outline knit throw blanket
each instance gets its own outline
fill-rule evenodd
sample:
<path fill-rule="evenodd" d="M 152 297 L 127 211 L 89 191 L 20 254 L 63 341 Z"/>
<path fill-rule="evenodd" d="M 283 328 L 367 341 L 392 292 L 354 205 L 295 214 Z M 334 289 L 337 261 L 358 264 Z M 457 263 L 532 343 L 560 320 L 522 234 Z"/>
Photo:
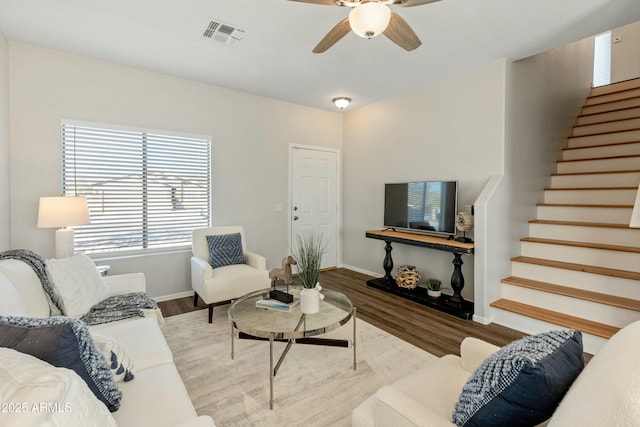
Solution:
<path fill-rule="evenodd" d="M 145 293 L 143 292 L 112 296 L 93 306 L 81 319 L 89 325 L 93 325 L 121 320 L 134 317 L 144 317 L 143 309 L 158 309 L 157 303 Z M 23 249 L 17 249 L 0 252 L 0 260 L 7 259 L 15 259 L 26 263 L 32 268 L 40 281 L 50 307 L 51 316 L 66 315 L 63 302 L 54 285 L 51 281 L 46 270 L 46 262 L 41 256 L 31 251 Z"/>
<path fill-rule="evenodd" d="M 13 250 L 10 250 L 0 253 L 0 260 L 9 259 L 15 259 L 23 262 L 29 265 L 34 271 L 41 283 L 51 310 L 51 316 L 56 316 L 63 315 L 63 306 L 61 298 L 49 278 L 47 272 L 44 258 L 37 254 L 29 250 L 23 249 L 17 249 Z"/>
<path fill-rule="evenodd" d="M 112 296 L 102 301 L 91 308 L 89 312 L 80 318 L 82 320 L 89 325 L 93 325 L 121 320 L 134 317 L 144 317 L 143 309 L 158 309 L 157 303 L 144 292 Z"/>

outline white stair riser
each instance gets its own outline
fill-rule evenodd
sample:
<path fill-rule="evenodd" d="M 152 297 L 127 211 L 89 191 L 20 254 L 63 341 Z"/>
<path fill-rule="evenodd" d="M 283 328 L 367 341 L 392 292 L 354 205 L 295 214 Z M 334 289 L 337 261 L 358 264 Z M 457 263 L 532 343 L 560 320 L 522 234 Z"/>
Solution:
<path fill-rule="evenodd" d="M 633 118 L 640 117 L 640 107 L 635 107 L 637 108 L 632 108 L 601 113 L 578 117 L 577 124 L 579 126 L 592 124 L 605 122 L 610 121 L 621 120 Z"/>
<path fill-rule="evenodd" d="M 492 318 L 495 323 L 532 335 L 550 331 L 551 330 L 566 329 L 558 325 L 525 316 L 496 308 L 492 308 Z M 596 354 L 609 340 L 582 332 L 582 337 L 584 352 L 591 354 Z"/>
<path fill-rule="evenodd" d="M 587 265 L 631 271 L 640 272 L 640 254 L 637 253 L 569 246 L 524 241 L 526 242 L 521 242 L 521 255 L 529 257 L 565 262 L 583 264 Z"/>
<path fill-rule="evenodd" d="M 619 101 L 603 104 L 583 107 L 581 113 L 582 115 L 595 114 L 599 113 L 612 111 L 629 108 L 640 107 L 640 98 L 632 98 Z"/>
<path fill-rule="evenodd" d="M 572 148 L 618 143 L 623 143 L 635 141 L 640 141 L 640 130 L 629 130 L 631 131 L 626 131 L 594 135 L 573 137 L 568 138 L 568 147 Z"/>
<path fill-rule="evenodd" d="M 544 202 L 547 204 L 589 204 L 612 205 L 634 205 L 637 189 L 594 189 L 592 190 L 544 190 Z"/>
<path fill-rule="evenodd" d="M 621 297 L 636 299 L 640 299 L 640 281 L 579 271 L 557 268 L 540 265 L 518 262 L 512 262 L 512 275 L 514 276 L 560 285 L 573 287 L 590 291 L 614 295 Z"/>
<path fill-rule="evenodd" d="M 633 79 L 631 80 L 627 80 L 620 82 L 602 86 L 594 87 L 591 91 L 589 96 L 596 96 L 623 91 L 640 87 L 640 79 Z"/>
<path fill-rule="evenodd" d="M 588 188 L 601 187 L 605 188 L 618 187 L 637 187 L 640 182 L 640 171 L 636 172 L 619 172 L 609 173 L 587 174 L 578 174 L 556 175 L 551 175 L 551 188 Z"/>
<path fill-rule="evenodd" d="M 640 229 L 629 229 L 601 227 L 576 226 L 564 225 L 540 224 L 534 223 L 530 225 L 530 236 L 538 238 L 562 240 L 589 243 L 597 243 L 623 246 L 640 247 Z"/>
<path fill-rule="evenodd" d="M 636 170 L 640 169 L 640 157 L 621 157 L 621 158 L 586 160 L 580 160 L 565 162 L 557 162 L 557 172 L 560 174 L 576 173 L 595 172 L 622 171 Z"/>
<path fill-rule="evenodd" d="M 640 96 L 640 88 L 635 88 L 629 90 L 618 92 L 606 94 L 600 96 L 596 96 L 588 98 L 585 105 L 595 105 L 617 101 Z"/>
<path fill-rule="evenodd" d="M 588 147 L 575 149 L 564 150 L 562 156 L 563 160 L 592 159 L 602 157 L 620 156 L 635 155 L 640 156 L 640 142 L 635 143 L 629 143 L 613 145 Z"/>
<path fill-rule="evenodd" d="M 617 224 L 629 224 L 632 208 L 608 208 L 588 207 L 556 206 L 537 206 L 537 219 L 544 220 L 567 221 L 574 221 L 595 222 Z"/>
<path fill-rule="evenodd" d="M 634 118 L 632 119 L 622 120 L 596 124 L 580 126 L 574 127 L 572 136 L 581 136 L 605 133 L 610 132 L 616 132 L 626 130 L 631 130 L 640 128 L 640 118 Z"/>
<path fill-rule="evenodd" d="M 589 319 L 589 320 L 618 327 L 623 327 L 630 323 L 640 319 L 640 313 L 635 311 L 611 306 L 569 297 L 516 286 L 504 285 L 502 294 L 503 298 L 535 306 L 549 310 L 559 312 L 572 316 Z"/>

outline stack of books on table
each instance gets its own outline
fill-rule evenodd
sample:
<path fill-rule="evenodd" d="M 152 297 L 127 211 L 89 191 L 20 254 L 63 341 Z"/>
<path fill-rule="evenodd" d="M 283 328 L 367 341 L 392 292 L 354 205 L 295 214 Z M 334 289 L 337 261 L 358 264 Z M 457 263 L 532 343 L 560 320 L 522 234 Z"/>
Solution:
<path fill-rule="evenodd" d="M 299 304 L 299 298 L 295 296 L 291 303 L 285 303 L 275 299 L 265 299 L 265 298 L 258 300 L 255 304 L 257 308 L 262 308 L 281 311 L 289 311 Z"/>

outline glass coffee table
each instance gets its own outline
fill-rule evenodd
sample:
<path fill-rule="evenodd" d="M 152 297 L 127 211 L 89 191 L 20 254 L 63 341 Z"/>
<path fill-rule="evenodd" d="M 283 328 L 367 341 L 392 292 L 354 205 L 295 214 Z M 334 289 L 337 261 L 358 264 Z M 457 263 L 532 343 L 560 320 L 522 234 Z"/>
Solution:
<path fill-rule="evenodd" d="M 260 339 L 269 341 L 270 354 L 270 409 L 274 407 L 273 381 L 276 374 L 288 352 L 293 344 L 309 344 L 345 347 L 353 346 L 353 370 L 357 369 L 356 354 L 356 309 L 349 298 L 342 293 L 323 288 L 324 299 L 320 301 L 320 309 L 318 313 L 312 314 L 302 314 L 299 304 L 288 311 L 281 311 L 273 309 L 256 308 L 256 301 L 268 296 L 270 289 L 250 293 L 234 301 L 229 308 L 228 313 L 231 325 L 231 358 L 234 359 L 234 329 L 237 330 L 240 338 Z M 353 332 L 352 341 L 315 337 L 339 328 L 348 322 L 353 317 Z M 274 367 L 274 341 L 282 341 L 288 343 Z M 289 288 L 290 293 L 298 297 L 301 288 Z"/>

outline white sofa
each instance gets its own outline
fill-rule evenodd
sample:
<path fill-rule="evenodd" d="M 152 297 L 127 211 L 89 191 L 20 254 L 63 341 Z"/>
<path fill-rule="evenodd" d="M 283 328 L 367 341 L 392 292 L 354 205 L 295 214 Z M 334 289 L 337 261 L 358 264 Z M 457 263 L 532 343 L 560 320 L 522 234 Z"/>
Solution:
<path fill-rule="evenodd" d="M 159 427 L 166 426 L 197 427 L 214 426 L 212 419 L 207 416 L 198 417 L 191 402 L 181 378 L 173 361 L 173 357 L 159 326 L 158 319 L 153 312 L 149 317 L 130 319 L 91 327 L 90 332 L 113 337 L 132 361 L 135 377 L 132 381 L 116 383 L 123 394 L 119 409 L 111 414 L 118 426 L 150 426 Z M 0 260 L 0 315 L 28 317 L 49 317 L 50 311 L 41 283 L 31 267 L 24 262 L 12 259 Z M 113 295 L 145 291 L 145 276 L 139 273 L 121 275 L 105 276 L 103 281 Z M 5 401 L 0 394 L 0 403 Z M 103 404 L 96 400 L 96 404 Z"/>
<path fill-rule="evenodd" d="M 384 386 L 355 409 L 352 414 L 352 427 L 374 426 L 455 426 L 451 421 L 454 408 L 463 387 L 472 373 L 485 359 L 500 348 L 475 338 L 466 338 L 461 345 L 461 356 L 447 355 L 416 372 L 390 385 Z M 625 327 L 615 334 L 589 362 L 573 383 L 549 420 L 542 424 L 551 427 L 579 426 L 584 427 L 623 426 L 640 426 L 640 365 L 637 360 L 640 355 L 640 320 Z"/>

